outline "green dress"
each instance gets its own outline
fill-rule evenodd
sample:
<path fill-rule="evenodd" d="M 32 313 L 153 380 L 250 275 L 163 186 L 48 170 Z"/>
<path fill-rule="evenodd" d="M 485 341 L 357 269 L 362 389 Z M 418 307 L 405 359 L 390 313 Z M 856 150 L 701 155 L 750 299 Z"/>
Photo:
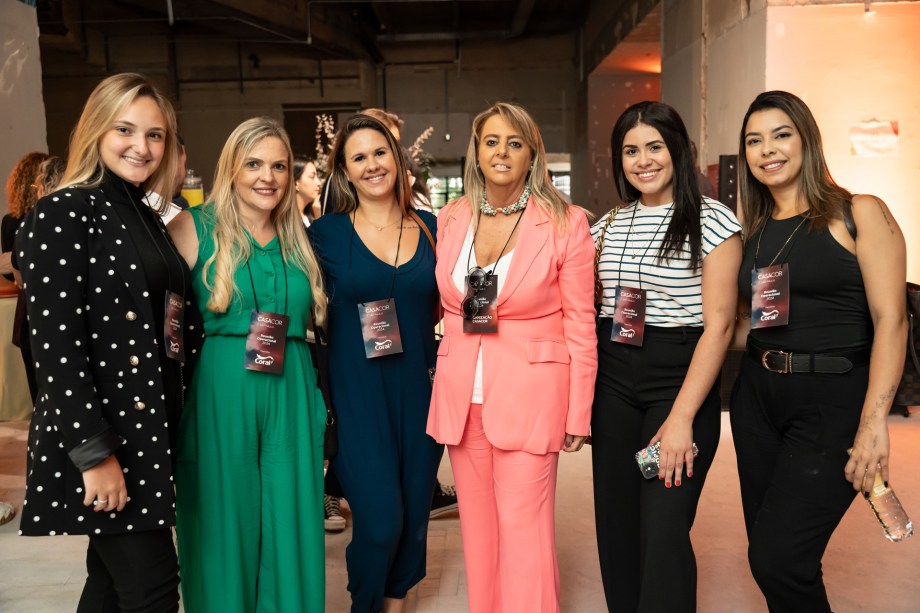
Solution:
<path fill-rule="evenodd" d="M 292 265 L 285 265 L 277 237 L 262 247 L 249 236 L 252 257 L 234 272 L 237 290 L 225 314 L 206 310 L 209 292 L 202 279 L 203 265 L 214 252 L 212 209 L 208 204 L 191 210 L 199 243 L 198 260 L 192 272 L 193 289 L 201 307 L 206 337 L 180 422 L 177 470 L 177 535 L 184 607 L 187 613 L 319 612 L 324 610 L 323 445 L 325 410 L 305 339 L 312 301 L 308 276 Z M 287 314 L 290 318 L 282 375 L 243 369 L 251 311 L 255 308 L 254 286 L 260 310 Z"/>

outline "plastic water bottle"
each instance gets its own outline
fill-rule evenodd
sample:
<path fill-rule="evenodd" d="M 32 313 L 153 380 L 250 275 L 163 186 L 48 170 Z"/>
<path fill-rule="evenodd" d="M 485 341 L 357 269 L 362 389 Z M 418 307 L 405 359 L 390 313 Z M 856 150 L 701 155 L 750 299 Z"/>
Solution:
<path fill-rule="evenodd" d="M 651 479 L 657 477 L 659 473 L 660 449 L 660 441 L 640 450 L 635 455 L 636 461 L 643 476 L 647 479 Z M 692 452 L 694 459 L 698 456 L 699 450 L 695 442 L 692 445 Z"/>
<path fill-rule="evenodd" d="M 913 535 L 912 523 L 900 503 L 892 488 L 886 485 L 881 476 L 880 472 L 877 472 L 872 489 L 867 499 L 871 507 L 881 524 L 885 532 L 885 537 L 892 542 L 898 542 Z"/>

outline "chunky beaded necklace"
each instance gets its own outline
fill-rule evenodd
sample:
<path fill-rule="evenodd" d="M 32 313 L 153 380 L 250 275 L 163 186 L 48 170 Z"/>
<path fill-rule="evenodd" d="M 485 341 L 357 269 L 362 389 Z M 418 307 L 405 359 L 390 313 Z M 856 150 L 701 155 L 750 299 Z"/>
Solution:
<path fill-rule="evenodd" d="M 522 210 L 527 206 L 527 202 L 531 193 L 529 185 L 525 185 L 523 192 L 516 202 L 508 206 L 496 209 L 495 207 L 488 203 L 485 190 L 483 190 L 480 206 L 481 213 L 490 216 L 495 216 L 497 212 L 501 212 L 507 216 Z"/>

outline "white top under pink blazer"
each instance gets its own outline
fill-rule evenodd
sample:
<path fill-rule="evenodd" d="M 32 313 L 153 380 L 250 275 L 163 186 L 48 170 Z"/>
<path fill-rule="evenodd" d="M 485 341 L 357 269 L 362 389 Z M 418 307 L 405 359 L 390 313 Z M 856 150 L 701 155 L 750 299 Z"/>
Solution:
<path fill-rule="evenodd" d="M 472 396 L 478 355 L 482 347 L 483 423 L 486 437 L 496 448 L 542 454 L 561 450 L 565 434 L 588 435 L 597 363 L 593 285 L 594 246 L 584 210 L 574 207 L 568 210 L 567 229 L 561 232 L 531 200 L 524 211 L 510 269 L 498 295 L 498 334 L 464 334 L 460 307 L 464 297 L 451 278 L 471 223 L 471 209 L 466 195 L 448 205 L 439 213 L 436 276 L 444 310 L 444 336 L 438 348 L 437 370 L 426 432 L 439 442 L 453 446 L 462 439 Z"/>

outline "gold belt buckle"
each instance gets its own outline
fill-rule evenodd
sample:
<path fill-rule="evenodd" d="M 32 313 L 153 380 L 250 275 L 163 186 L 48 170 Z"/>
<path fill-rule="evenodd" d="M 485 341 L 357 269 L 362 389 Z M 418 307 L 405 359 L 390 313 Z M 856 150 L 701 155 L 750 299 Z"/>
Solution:
<path fill-rule="evenodd" d="M 792 353 L 779 350 L 769 350 L 764 352 L 763 352 L 761 361 L 764 368 L 769 371 L 781 374 L 789 374 L 791 371 L 791 359 Z M 768 358 L 770 354 L 775 354 L 783 357 L 783 365 L 782 369 L 773 369 L 768 363 Z"/>

